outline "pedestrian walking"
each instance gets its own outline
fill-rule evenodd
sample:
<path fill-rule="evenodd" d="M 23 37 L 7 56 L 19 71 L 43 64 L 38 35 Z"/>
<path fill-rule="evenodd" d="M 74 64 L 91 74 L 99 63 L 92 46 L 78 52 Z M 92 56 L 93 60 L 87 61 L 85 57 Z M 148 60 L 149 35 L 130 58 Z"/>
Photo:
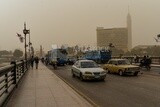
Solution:
<path fill-rule="evenodd" d="M 139 56 L 137 54 L 133 54 L 136 55 L 134 57 L 134 61 L 135 63 L 139 63 Z"/>
<path fill-rule="evenodd" d="M 151 65 L 150 67 L 152 60 L 151 62 L 151 58 L 147 55 L 146 60 L 146 66 L 150 69 L 151 69 Z"/>
<path fill-rule="evenodd" d="M 34 57 L 32 55 L 31 60 L 31 66 L 33 70 L 34 64 Z"/>
<path fill-rule="evenodd" d="M 47 66 L 49 62 L 47 56 L 45 59 L 45 63 Z"/>
<path fill-rule="evenodd" d="M 38 67 L 39 59 L 37 55 L 35 58 L 36 69 L 38 69 Z"/>

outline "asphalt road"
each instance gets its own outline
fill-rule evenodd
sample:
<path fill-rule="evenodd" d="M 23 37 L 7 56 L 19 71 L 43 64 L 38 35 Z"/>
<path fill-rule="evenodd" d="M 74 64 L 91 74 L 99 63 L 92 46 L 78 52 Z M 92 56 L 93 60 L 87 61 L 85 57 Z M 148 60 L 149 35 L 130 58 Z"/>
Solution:
<path fill-rule="evenodd" d="M 143 74 L 140 73 L 138 76 L 121 76 L 113 74 L 108 74 L 105 80 L 106 81 L 85 81 L 83 82 L 81 81 L 77 78 L 73 78 L 71 74 L 70 68 L 71 66 L 60 67 L 56 70 L 52 70 L 54 69 L 50 66 L 47 68 L 49 68 L 56 74 L 60 76 L 64 79 L 70 84 L 78 90 L 84 94 L 97 104 L 102 107 L 160 107 L 160 76 L 158 75 L 151 75 L 144 69 L 142 69 Z M 156 72 L 160 71 L 160 68 L 152 68 L 153 71 Z"/>

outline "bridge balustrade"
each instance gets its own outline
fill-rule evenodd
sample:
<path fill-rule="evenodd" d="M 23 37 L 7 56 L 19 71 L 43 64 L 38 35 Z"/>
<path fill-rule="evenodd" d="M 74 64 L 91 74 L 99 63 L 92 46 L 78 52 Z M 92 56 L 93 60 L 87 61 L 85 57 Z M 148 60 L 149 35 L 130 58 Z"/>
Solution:
<path fill-rule="evenodd" d="M 160 57 L 158 56 L 153 56 L 151 57 L 150 57 L 152 61 L 152 64 L 160 64 Z M 124 58 L 129 59 L 132 64 L 134 61 L 134 56 L 122 56 L 122 58 Z M 143 59 L 143 56 L 140 56 L 139 59 L 139 63 L 140 61 L 141 60 Z M 121 58 L 118 56 L 113 56 L 112 58 L 116 59 L 114 58 Z"/>
<path fill-rule="evenodd" d="M 17 87 L 18 84 L 21 79 L 27 70 L 28 70 L 29 66 L 29 61 L 22 61 L 18 62 L 11 62 L 11 64 L 0 68 L 0 107 L 4 105 L 5 105 L 5 104 L 9 98 L 13 91 L 15 87 Z"/>

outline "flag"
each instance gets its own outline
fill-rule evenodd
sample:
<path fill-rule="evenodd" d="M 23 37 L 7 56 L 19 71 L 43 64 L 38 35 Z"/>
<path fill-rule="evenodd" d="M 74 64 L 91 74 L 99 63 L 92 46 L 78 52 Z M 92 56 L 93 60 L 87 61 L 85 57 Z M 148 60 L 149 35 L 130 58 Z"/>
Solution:
<path fill-rule="evenodd" d="M 17 36 L 20 37 L 21 37 L 21 34 L 17 33 Z"/>
<path fill-rule="evenodd" d="M 88 52 L 90 49 L 89 45 L 87 48 Z"/>
<path fill-rule="evenodd" d="M 157 42 L 159 42 L 158 39 L 154 38 L 156 41 Z"/>
<path fill-rule="evenodd" d="M 158 40 L 160 38 L 160 34 L 158 34 L 157 36 Z"/>
<path fill-rule="evenodd" d="M 17 35 L 19 38 L 20 42 L 24 43 L 23 42 L 24 38 L 20 35 L 22 34 L 17 33 Z"/>
<path fill-rule="evenodd" d="M 24 38 L 23 37 L 19 37 L 21 43 L 22 42 L 23 43 Z"/>

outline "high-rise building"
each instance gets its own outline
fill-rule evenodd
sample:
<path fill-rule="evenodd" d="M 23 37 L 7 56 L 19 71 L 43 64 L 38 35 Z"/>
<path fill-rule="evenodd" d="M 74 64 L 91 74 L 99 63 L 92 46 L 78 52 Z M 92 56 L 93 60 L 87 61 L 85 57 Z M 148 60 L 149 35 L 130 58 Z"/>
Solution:
<path fill-rule="evenodd" d="M 114 48 L 121 49 L 126 52 L 126 51 L 130 51 L 132 47 L 132 30 L 131 30 L 132 28 L 131 17 L 128 11 L 127 20 L 127 27 L 121 28 L 115 28 L 105 29 L 102 27 L 97 27 L 97 46 L 100 47 L 106 47 L 110 44 L 108 43 L 111 43 L 116 47 Z"/>
<path fill-rule="evenodd" d="M 42 45 L 40 45 L 40 57 L 42 57 L 42 53 L 43 49 L 42 51 Z"/>
<path fill-rule="evenodd" d="M 132 23 L 131 16 L 128 11 L 127 19 L 127 23 L 128 37 L 128 50 L 131 50 L 132 48 Z"/>

